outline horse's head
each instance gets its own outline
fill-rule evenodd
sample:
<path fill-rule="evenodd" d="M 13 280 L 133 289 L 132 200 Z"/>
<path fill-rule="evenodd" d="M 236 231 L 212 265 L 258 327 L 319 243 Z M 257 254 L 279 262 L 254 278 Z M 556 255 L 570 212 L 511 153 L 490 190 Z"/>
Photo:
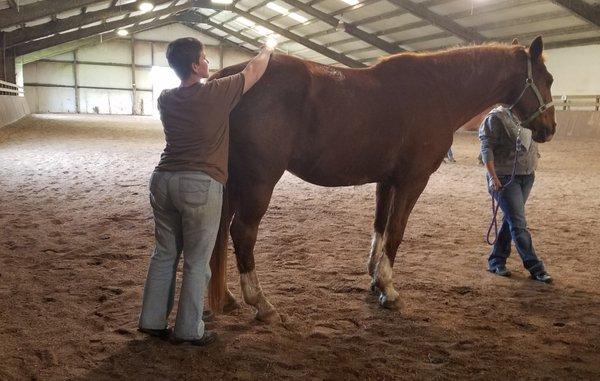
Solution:
<path fill-rule="evenodd" d="M 552 104 L 551 86 L 553 81 L 553 77 L 548 71 L 544 63 L 543 56 L 543 47 L 542 36 L 537 36 L 529 47 L 518 51 L 519 73 L 516 77 L 518 80 L 515 84 L 512 97 L 512 108 L 522 121 L 522 126 L 531 130 L 533 140 L 540 143 L 551 141 L 556 129 L 555 114 L 555 110 Z M 512 44 L 518 44 L 515 39 Z"/>

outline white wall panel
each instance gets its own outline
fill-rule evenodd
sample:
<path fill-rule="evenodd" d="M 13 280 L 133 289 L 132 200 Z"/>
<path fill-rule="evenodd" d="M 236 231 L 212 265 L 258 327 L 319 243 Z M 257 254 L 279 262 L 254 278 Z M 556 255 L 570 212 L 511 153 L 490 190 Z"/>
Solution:
<path fill-rule="evenodd" d="M 136 88 L 138 89 L 147 90 L 151 90 L 153 85 L 152 79 L 151 76 L 151 70 L 149 69 L 136 69 L 135 74 L 136 84 Z"/>
<path fill-rule="evenodd" d="M 70 62 L 74 60 L 74 53 L 72 52 L 68 52 L 63 54 L 53 56 L 49 59 L 51 59 L 54 61 L 68 61 Z"/>
<path fill-rule="evenodd" d="M 552 88 L 553 95 L 596 95 L 600 94 L 600 45 L 584 46 L 545 50 L 546 66 L 555 79 Z"/>
<path fill-rule="evenodd" d="M 78 53 L 78 60 L 81 61 L 101 62 L 108 63 L 122 63 L 131 64 L 131 49 L 130 40 L 115 39 L 98 45 L 88 46 L 81 48 Z"/>
<path fill-rule="evenodd" d="M 80 103 L 81 111 L 85 113 L 114 114 L 132 114 L 132 95 L 131 91 L 110 90 L 80 89 Z"/>
<path fill-rule="evenodd" d="M 37 83 L 63 85 L 74 85 L 73 68 L 72 64 L 67 62 L 63 63 L 49 62 L 36 62 L 24 65 L 24 77 L 25 83 Z"/>
<path fill-rule="evenodd" d="M 168 63 L 166 59 L 166 52 L 168 44 L 166 43 L 154 43 L 154 46 L 153 65 L 157 66 L 161 66 L 168 67 Z"/>
<path fill-rule="evenodd" d="M 87 65 L 80 64 L 78 67 L 79 85 L 82 86 L 103 87 L 120 88 L 131 88 L 132 82 L 132 75 L 130 67 L 101 66 L 95 65 Z"/>
<path fill-rule="evenodd" d="M 200 39 L 204 44 L 213 45 L 217 45 L 219 41 L 180 24 L 172 24 L 166 26 L 139 33 L 134 35 L 135 39 L 143 40 L 162 41 L 169 42 L 181 37 L 194 37 Z"/>
<path fill-rule="evenodd" d="M 138 65 L 152 65 L 152 43 L 148 42 L 135 41 L 134 45 L 135 49 L 135 63 Z"/>
<path fill-rule="evenodd" d="M 26 97 L 32 113 L 76 113 L 75 92 L 73 88 L 61 88 L 39 87 L 35 88 L 27 86 L 25 88 Z"/>

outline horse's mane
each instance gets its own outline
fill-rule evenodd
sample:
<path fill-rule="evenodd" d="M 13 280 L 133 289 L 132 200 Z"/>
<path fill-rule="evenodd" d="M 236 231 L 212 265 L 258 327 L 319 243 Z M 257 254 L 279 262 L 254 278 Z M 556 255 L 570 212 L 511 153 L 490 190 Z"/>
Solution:
<path fill-rule="evenodd" d="M 526 47 L 522 45 L 518 45 L 496 42 L 488 42 L 476 45 L 453 47 L 430 51 L 412 52 L 404 52 L 384 57 L 380 57 L 374 67 L 388 63 L 396 62 L 405 59 L 416 58 L 420 59 L 427 58 L 441 58 L 448 57 L 457 53 L 470 53 L 475 51 L 483 53 L 486 52 L 492 53 L 513 52 L 526 49 Z"/>

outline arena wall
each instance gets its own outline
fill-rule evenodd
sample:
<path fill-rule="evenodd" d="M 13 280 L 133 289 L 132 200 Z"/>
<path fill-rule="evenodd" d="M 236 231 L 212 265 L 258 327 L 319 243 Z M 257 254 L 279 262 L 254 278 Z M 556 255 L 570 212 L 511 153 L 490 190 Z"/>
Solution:
<path fill-rule="evenodd" d="M 130 38 L 112 39 L 101 44 L 86 46 L 74 51 L 24 65 L 22 71 L 26 97 L 33 113 L 83 113 L 153 115 L 156 96 L 151 76 L 154 67 L 168 68 L 165 55 L 168 42 L 180 37 L 189 36 L 198 38 L 205 43 L 210 72 L 214 72 L 226 66 L 245 61 L 252 57 L 249 53 L 231 45 L 220 45 L 219 41 L 180 24 L 172 24 L 167 26 L 139 33 Z"/>
<path fill-rule="evenodd" d="M 12 123 L 29 114 L 30 110 L 27 102 L 25 98 L 20 96 L 0 95 L 0 128 Z"/>

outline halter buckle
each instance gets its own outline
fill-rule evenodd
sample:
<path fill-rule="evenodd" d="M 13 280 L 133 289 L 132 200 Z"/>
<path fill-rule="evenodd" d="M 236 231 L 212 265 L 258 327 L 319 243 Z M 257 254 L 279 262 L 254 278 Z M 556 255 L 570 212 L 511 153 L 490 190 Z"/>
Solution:
<path fill-rule="evenodd" d="M 527 78 L 525 82 L 527 85 L 532 85 L 533 83 L 533 79 L 531 78 Z"/>

